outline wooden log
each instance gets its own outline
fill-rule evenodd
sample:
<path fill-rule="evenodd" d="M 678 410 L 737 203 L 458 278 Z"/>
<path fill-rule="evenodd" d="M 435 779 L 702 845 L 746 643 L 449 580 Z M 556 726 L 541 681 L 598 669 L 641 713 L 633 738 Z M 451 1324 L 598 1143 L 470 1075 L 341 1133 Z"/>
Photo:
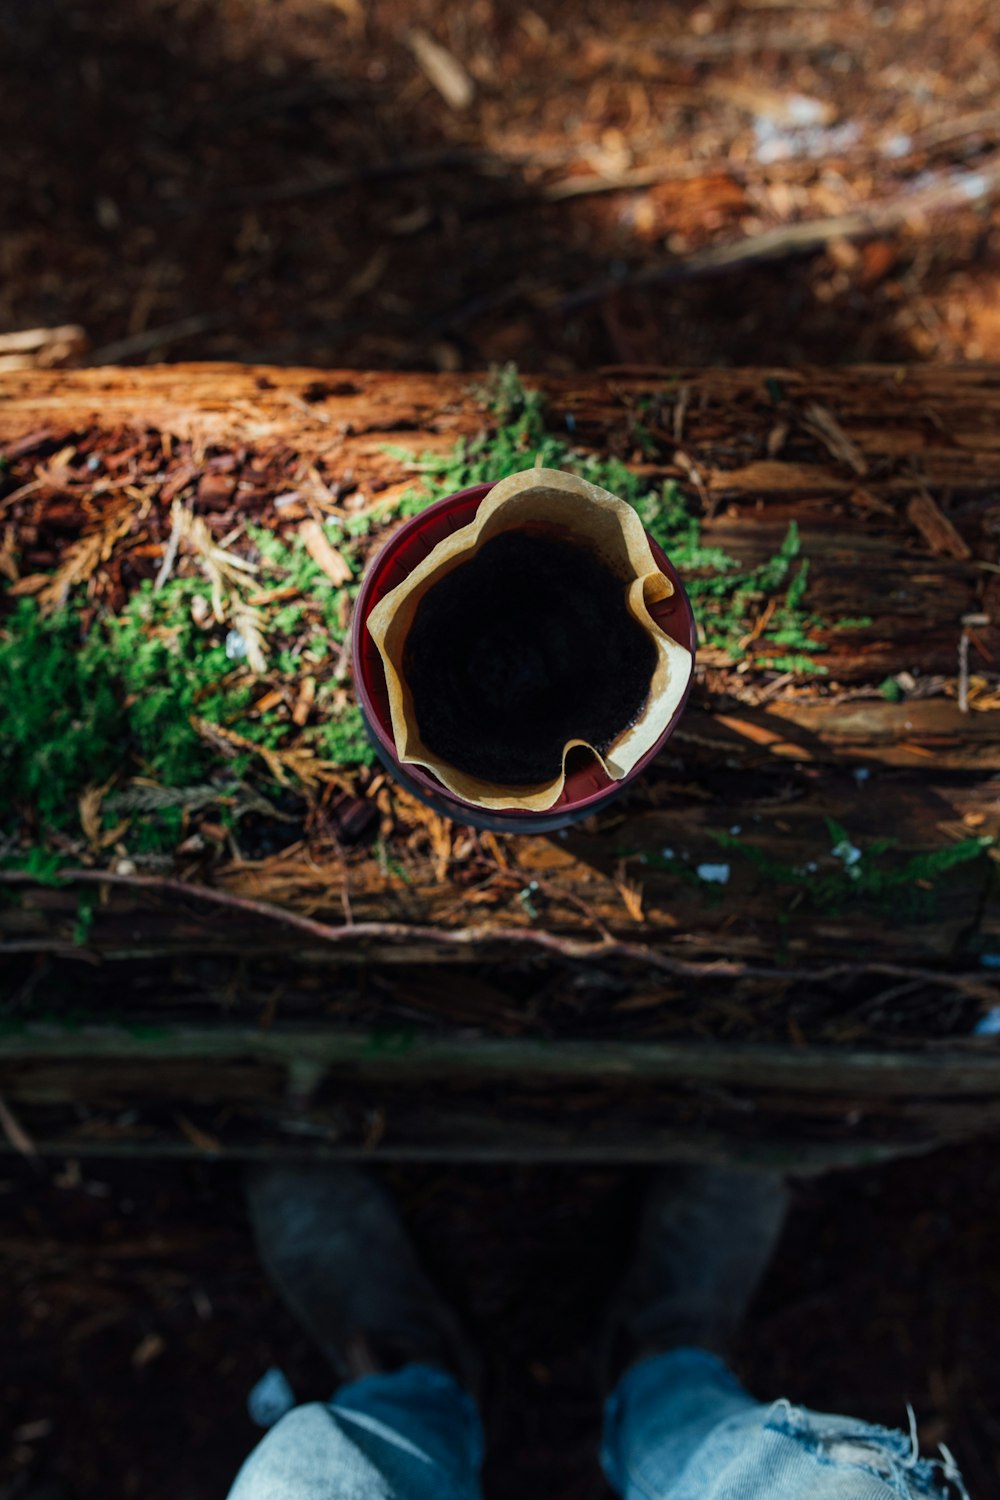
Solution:
<path fill-rule="evenodd" d="M 943 1140 L 958 1139 L 1000 1123 L 1000 1071 L 992 1045 L 916 1053 L 854 1053 L 840 1057 L 763 1047 L 506 1042 L 308 1028 L 255 1029 L 189 1025 L 139 1033 L 118 1028 L 25 1028 L 5 1035 L 0 1058 L 0 1090 L 22 1141 L 43 1152 L 244 1155 L 273 1151 L 275 1130 L 317 1155 L 398 1159 L 743 1160 L 807 1171 L 919 1151 Z"/>
<path fill-rule="evenodd" d="M 363 1152 L 373 1110 L 401 1110 L 388 1147 L 401 1153 L 539 1154 L 781 1151 L 792 1136 L 814 1160 L 909 1149 L 985 1127 L 995 1119 L 992 1052 L 975 1053 L 979 1090 L 923 1094 L 905 1069 L 930 1038 L 956 1044 L 997 996 L 1000 908 L 990 854 L 911 884 L 912 906 L 814 898 L 805 871 L 841 872 L 828 818 L 859 843 L 892 834 L 886 869 L 964 838 L 1000 835 L 1000 425 L 1000 369 L 899 368 L 841 370 L 627 371 L 545 380 L 551 422 L 586 448 L 623 457 L 652 480 L 675 479 L 700 506 L 704 540 L 749 565 L 770 557 L 794 520 L 810 565 L 810 602 L 825 620 L 871 617 L 860 630 L 825 629 L 824 681 L 742 679 L 703 650 L 692 705 L 657 767 L 607 813 L 560 838 L 490 839 L 438 821 L 387 785 L 375 791 L 386 826 L 383 847 L 347 847 L 289 828 L 289 848 L 259 859 L 238 850 L 201 896 L 196 863 L 178 868 L 181 887 L 102 882 L 92 867 L 83 885 L 0 884 L 0 989 L 5 999 L 158 1026 L 220 1016 L 220 1092 L 244 1109 L 233 1150 L 263 1151 L 285 1105 L 287 1057 L 252 1026 L 296 1019 L 327 1040 L 359 1026 L 405 1025 L 447 1041 L 456 1028 L 476 1028 L 475 1046 L 555 1039 L 537 1086 L 570 1123 L 541 1119 L 535 1098 L 509 1091 L 510 1113 L 497 1125 L 492 1062 L 473 1069 L 440 1126 L 424 1092 L 406 1097 L 399 1071 L 342 1085 L 348 1125 L 318 1093 L 293 1120 L 292 1138 L 321 1150 Z M 0 374 L 0 450 L 50 453 L 97 429 L 125 447 L 135 430 L 192 441 L 196 467 L 210 450 L 321 459 L 375 515 L 415 478 L 397 450 L 444 453 L 485 426 L 481 404 L 464 377 L 221 366 Z M 179 1102 L 188 1088 L 211 1094 L 213 1074 L 197 1059 L 112 1058 L 86 1033 L 79 1058 L 21 1054 L 9 1035 L 0 1035 L 0 1088 L 57 1149 L 120 1145 L 104 1090 L 120 1105 L 133 1087 Z M 678 1061 L 668 1110 L 657 1094 L 667 1074 L 616 1073 L 613 1046 L 704 1042 L 724 1075 L 707 1077 L 694 1050 Z M 784 1061 L 742 1077 L 726 1045 L 767 1041 Z M 150 1122 L 149 1150 L 201 1149 L 171 1123 Z M 71 1100 L 99 1113 L 92 1136 L 64 1115 Z M 964 710 L 959 675 L 963 648 L 980 683 Z M 883 681 L 910 673 L 904 702 L 886 701 Z M 66 497 L 62 536 L 79 527 L 76 496 Z M 725 886 L 697 878 L 700 865 L 726 865 Z M 574 1045 L 600 1043 L 581 1079 Z M 658 446 L 655 461 L 635 436 L 639 421 Z M 32 499 L 0 499 L 0 520 Z M 857 1113 L 874 1124 L 857 1137 L 846 1121 Z M 883 1047 L 888 1073 L 867 1065 Z"/>
<path fill-rule="evenodd" d="M 838 682 L 870 682 L 901 669 L 955 675 L 962 616 L 984 612 L 990 619 L 976 634 L 984 653 L 1000 661 L 1000 577 L 978 553 L 995 538 L 999 515 L 1000 445 L 997 440 L 998 376 L 990 367 L 962 370 L 915 367 L 835 371 L 671 371 L 546 380 L 552 413 L 587 447 L 629 453 L 637 408 L 665 447 L 662 461 L 638 466 L 700 489 L 707 505 L 706 541 L 724 546 L 743 562 L 770 556 L 791 519 L 800 526 L 816 607 L 831 618 L 873 616 L 873 631 L 830 636 L 825 664 Z M 46 431 L 63 441 L 88 427 L 153 429 L 194 440 L 196 447 L 285 447 L 351 474 L 372 503 L 384 503 L 413 480 L 389 446 L 439 453 L 483 427 L 482 410 L 467 378 L 202 365 L 0 375 L 0 447 Z M 914 497 L 929 497 L 977 554 L 963 561 L 931 549 L 907 510 Z"/>

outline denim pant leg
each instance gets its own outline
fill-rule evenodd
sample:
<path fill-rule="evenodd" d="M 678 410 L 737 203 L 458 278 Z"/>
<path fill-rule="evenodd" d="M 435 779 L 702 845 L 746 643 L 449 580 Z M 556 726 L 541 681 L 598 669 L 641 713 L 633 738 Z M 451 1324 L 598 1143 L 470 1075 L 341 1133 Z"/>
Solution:
<path fill-rule="evenodd" d="M 765 1406 L 749 1397 L 718 1357 L 698 1349 L 680 1349 L 642 1361 L 628 1371 L 607 1403 L 602 1459 L 608 1480 L 624 1500 L 914 1500 L 955 1495 L 969 1499 L 951 1459 L 920 1460 L 912 1437 L 851 1419 L 799 1410 L 783 1400 Z"/>
<path fill-rule="evenodd" d="M 479 1477 L 483 1448 L 482 1431 L 474 1403 L 449 1375 L 431 1367 L 412 1365 L 392 1374 L 370 1376 L 342 1387 L 328 1404 L 314 1403 L 293 1409 L 268 1433 L 244 1463 L 229 1494 L 229 1500 L 480 1500 Z"/>

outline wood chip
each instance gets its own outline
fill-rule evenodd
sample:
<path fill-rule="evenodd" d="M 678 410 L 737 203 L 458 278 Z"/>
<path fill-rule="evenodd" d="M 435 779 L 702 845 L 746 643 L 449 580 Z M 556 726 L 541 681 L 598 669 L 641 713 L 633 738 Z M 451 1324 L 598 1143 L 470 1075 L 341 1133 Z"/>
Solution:
<path fill-rule="evenodd" d="M 91 784 L 79 795 L 78 804 L 81 826 L 89 844 L 93 847 L 99 847 L 102 833 L 101 808 L 105 787 Z"/>
<path fill-rule="evenodd" d="M 284 695 L 282 691 L 277 689 L 272 689 L 266 693 L 252 705 L 252 712 L 259 714 L 267 713 L 284 701 Z"/>
<path fill-rule="evenodd" d="M 616 881 L 616 888 L 632 921 L 639 923 L 644 921 L 643 904 L 643 890 L 641 885 L 626 878 Z"/>
<path fill-rule="evenodd" d="M 292 711 L 292 717 L 295 724 L 299 727 L 303 727 L 307 722 L 316 694 L 316 679 L 310 675 L 303 679 L 297 699 Z"/>
<path fill-rule="evenodd" d="M 720 99 L 758 119 L 767 120 L 780 127 L 790 130 L 828 127 L 837 117 L 836 107 L 828 101 L 804 96 L 799 93 L 774 89 L 738 79 L 708 78 L 705 82 L 705 90 L 709 97 Z"/>
<path fill-rule="evenodd" d="M 963 561 L 971 558 L 971 550 L 948 517 L 942 512 L 929 493 L 922 491 L 912 497 L 907 506 L 907 517 L 920 533 L 932 551 L 939 555 L 945 555 Z"/>
<path fill-rule="evenodd" d="M 350 30 L 358 35 L 363 34 L 365 18 L 365 12 L 360 0 L 326 0 L 330 5 L 341 13 L 348 23 Z"/>
<path fill-rule="evenodd" d="M 35 1159 L 38 1153 L 33 1142 L 0 1095 L 0 1130 L 10 1146 L 19 1154 L 29 1159 Z"/>
<path fill-rule="evenodd" d="M 475 92 L 474 84 L 464 67 L 454 55 L 421 28 L 414 28 L 408 35 L 408 43 L 418 63 L 428 80 L 452 109 L 464 110 L 472 103 Z"/>
<path fill-rule="evenodd" d="M 24 577 L 15 582 L 7 591 L 8 595 L 14 597 L 30 596 L 39 593 L 49 582 L 49 574 L 33 574 Z"/>
<path fill-rule="evenodd" d="M 150 1333 L 143 1338 L 133 1351 L 131 1357 L 131 1363 L 134 1368 L 141 1369 L 150 1364 L 163 1353 L 166 1347 L 165 1341 L 162 1336 L 156 1333 Z"/>
<path fill-rule="evenodd" d="M 4 533 L 3 541 L 0 545 L 0 573 L 13 583 L 18 581 L 17 557 L 18 553 L 14 526 L 7 526 Z"/>
<path fill-rule="evenodd" d="M 208 472 L 201 476 L 197 489 L 197 499 L 200 505 L 210 510 L 227 508 L 236 488 L 236 479 L 230 474 Z"/>
<path fill-rule="evenodd" d="M 479 836 L 482 846 L 492 855 L 500 869 L 507 871 L 510 867 L 504 848 L 492 831 L 482 831 Z"/>
<path fill-rule="evenodd" d="M 868 474 L 868 465 L 858 447 L 846 434 L 830 410 L 819 403 L 811 402 L 805 409 L 803 425 L 821 441 L 834 458 L 848 466 L 861 479 Z"/>
<path fill-rule="evenodd" d="M 318 564 L 337 588 L 349 582 L 352 576 L 351 569 L 342 555 L 330 542 L 320 522 L 311 519 L 302 523 L 299 528 L 299 533 L 311 558 Z"/>
<path fill-rule="evenodd" d="M 184 1135 L 196 1149 L 207 1154 L 217 1155 L 223 1152 L 222 1142 L 215 1136 L 197 1126 L 185 1115 L 179 1114 L 175 1117 L 177 1124 Z"/>
<path fill-rule="evenodd" d="M 67 325 L 54 328 L 38 328 L 14 333 L 0 334 L 0 369 L 7 370 L 60 367 L 70 363 L 86 351 L 88 341 L 85 331 L 80 325 Z"/>

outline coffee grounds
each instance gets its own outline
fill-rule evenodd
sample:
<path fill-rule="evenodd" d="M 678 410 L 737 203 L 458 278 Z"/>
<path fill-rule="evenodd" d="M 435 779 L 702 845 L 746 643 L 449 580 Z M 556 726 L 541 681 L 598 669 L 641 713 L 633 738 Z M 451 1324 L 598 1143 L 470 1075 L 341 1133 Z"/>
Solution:
<path fill-rule="evenodd" d="M 433 586 L 419 605 L 405 644 L 403 665 L 421 737 L 428 749 L 457 770 L 500 785 L 515 787 L 549 782 L 560 774 L 564 744 L 570 739 L 583 738 L 602 752 L 637 719 L 647 699 L 657 656 L 653 640 L 626 608 L 626 584 L 585 548 L 536 531 L 503 532 Z"/>

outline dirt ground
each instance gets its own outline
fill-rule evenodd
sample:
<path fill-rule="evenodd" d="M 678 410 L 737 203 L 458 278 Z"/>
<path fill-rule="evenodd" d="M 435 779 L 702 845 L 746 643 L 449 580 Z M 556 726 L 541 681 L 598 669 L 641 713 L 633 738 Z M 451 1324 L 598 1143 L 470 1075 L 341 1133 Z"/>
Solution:
<path fill-rule="evenodd" d="M 695 0 L 665 4 L 639 0 L 475 0 L 463 6 L 405 0 L 2 0 L 0 21 L 0 331 L 74 322 L 84 325 L 96 361 L 217 358 L 364 367 L 476 368 L 514 358 L 527 370 L 585 369 L 613 363 L 684 364 L 995 358 L 1000 354 L 1000 227 L 998 221 L 1000 14 L 989 0 Z M 697 256 L 735 246 L 743 263 L 714 276 Z"/>
<path fill-rule="evenodd" d="M 474 369 L 513 358 L 526 370 L 563 371 L 614 365 L 1000 359 L 999 10 L 990 0 L 677 0 L 476 0 L 448 7 L 426 0 L 0 0 L 0 331 L 79 322 L 97 362 L 218 359 L 360 367 Z M 249 1241 L 234 1167 L 66 1163 L 50 1173 L 5 1160 L 0 1180 L 0 1500 L 204 1500 L 221 1495 L 255 1438 L 244 1397 L 265 1368 L 280 1363 L 302 1399 L 325 1393 L 324 1371 L 263 1281 Z M 977 1500 L 1000 1495 L 1000 1219 L 1000 1164 L 990 1141 L 801 1187 L 781 1256 L 759 1300 L 738 1363 L 753 1389 L 899 1426 L 911 1401 L 926 1450 L 942 1440 L 955 1451 Z M 641 1171 L 428 1168 L 392 1174 L 427 1256 L 490 1354 L 488 1500 L 541 1492 L 555 1500 L 597 1500 L 597 1403 L 587 1348 L 635 1215 Z M 731 249 L 737 261 L 723 274 L 704 255 Z"/>
<path fill-rule="evenodd" d="M 2 1500 L 89 1500 L 93 1497 L 205 1500 L 221 1495 L 258 1434 L 244 1410 L 249 1387 L 273 1364 L 285 1369 L 300 1400 L 322 1397 L 330 1386 L 322 1364 L 277 1302 L 255 1260 L 234 1167 L 159 1165 L 154 1172 L 96 1160 L 45 1173 L 7 1164 L 0 1177 L 4 1225 L 0 1255 L 0 1419 L 14 1436 L 0 1463 Z M 792 1217 L 743 1339 L 737 1367 L 754 1392 L 906 1427 L 905 1402 L 913 1404 L 925 1453 L 944 1441 L 959 1457 L 976 1500 L 1000 1494 L 1000 1365 L 995 1334 L 1000 1308 L 1000 1163 L 991 1142 L 798 1185 Z M 591 1353 L 604 1302 L 622 1263 L 646 1175 L 642 1170 L 539 1168 L 426 1168 L 387 1171 L 431 1269 L 453 1296 L 488 1357 L 486 1500 L 540 1493 L 558 1500 L 597 1500 L 607 1494 L 594 1462 L 599 1410 Z"/>

